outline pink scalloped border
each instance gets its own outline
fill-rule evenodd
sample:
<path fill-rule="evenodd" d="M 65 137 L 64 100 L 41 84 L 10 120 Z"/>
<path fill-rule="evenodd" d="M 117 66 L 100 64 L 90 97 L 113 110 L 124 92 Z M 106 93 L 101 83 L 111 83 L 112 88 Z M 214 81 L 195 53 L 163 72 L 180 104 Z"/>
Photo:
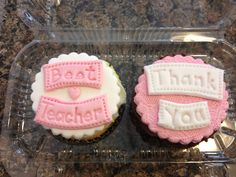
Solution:
<path fill-rule="evenodd" d="M 143 74 L 138 78 L 138 83 L 135 88 L 136 96 L 135 94 L 134 101 L 137 106 L 136 109 L 137 113 L 141 116 L 141 121 L 146 124 L 151 131 L 159 136 L 160 138 L 167 139 L 170 141 L 175 143 L 188 144 L 192 142 L 196 143 L 201 141 L 205 137 L 209 137 L 214 131 L 219 129 L 221 122 L 225 119 L 226 115 L 226 111 L 228 108 L 228 103 L 227 101 L 228 97 L 228 93 L 225 89 L 225 83 L 224 86 L 224 95 L 222 101 L 218 101 L 197 97 L 192 96 L 172 95 L 165 95 L 151 96 L 147 95 L 148 91 L 147 90 L 147 80 L 145 74 Z M 180 103 L 190 103 L 202 101 L 207 101 L 210 113 L 212 120 L 210 125 L 206 127 L 193 130 L 185 130 L 179 131 L 168 129 L 158 126 L 157 121 L 158 123 L 158 117 L 157 110 L 159 110 L 158 103 L 160 99 Z M 185 56 L 177 55 L 173 57 L 169 56 L 157 61 L 153 63 L 183 62 L 188 63 L 204 64 L 203 60 L 199 59 L 195 59 L 190 56 Z M 206 64 L 210 67 L 214 67 L 213 66 Z"/>

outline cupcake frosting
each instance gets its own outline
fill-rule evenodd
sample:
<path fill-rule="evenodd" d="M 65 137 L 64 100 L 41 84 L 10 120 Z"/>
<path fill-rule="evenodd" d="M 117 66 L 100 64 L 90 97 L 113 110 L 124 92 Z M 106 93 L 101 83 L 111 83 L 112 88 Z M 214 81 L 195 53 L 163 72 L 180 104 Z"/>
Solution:
<path fill-rule="evenodd" d="M 226 111 L 228 108 L 228 93 L 225 89 L 225 84 L 223 80 L 223 70 L 214 67 L 205 63 L 200 59 L 195 59 L 190 56 L 185 56 L 177 55 L 173 57 L 167 56 L 161 60 L 157 60 L 154 64 L 144 67 L 145 72 L 139 77 L 137 86 L 135 88 L 136 96 L 135 94 L 134 101 L 137 105 L 136 110 L 140 116 L 142 122 L 148 126 L 149 130 L 159 136 L 160 138 L 167 139 L 172 142 L 186 144 L 193 142 L 195 143 L 200 141 L 205 137 L 209 137 L 214 131 L 219 129 L 221 122 L 226 118 Z"/>
<path fill-rule="evenodd" d="M 95 56 L 90 56 L 85 53 L 71 53 L 68 55 L 62 53 L 59 57 L 50 59 L 48 63 L 42 67 L 40 72 L 36 74 L 35 81 L 32 85 L 32 91 L 31 98 L 33 102 L 32 108 L 36 113 L 35 121 L 41 124 L 46 128 L 51 130 L 54 135 L 61 135 L 66 138 L 75 138 L 80 139 L 84 137 L 93 136 L 98 132 L 107 128 L 118 116 L 118 112 L 119 106 L 125 102 L 125 93 L 119 79 L 112 68 L 107 62 L 100 60 Z"/>

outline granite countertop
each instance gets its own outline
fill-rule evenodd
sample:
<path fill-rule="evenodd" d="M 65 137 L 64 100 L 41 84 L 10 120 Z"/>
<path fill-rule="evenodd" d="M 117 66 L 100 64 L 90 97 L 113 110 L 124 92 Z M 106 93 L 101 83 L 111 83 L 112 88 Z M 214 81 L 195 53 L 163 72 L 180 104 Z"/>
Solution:
<path fill-rule="evenodd" d="M 16 6 L 16 0 L 6 0 L 5 2 L 1 1 L 0 4 L 0 23 L 1 27 L 0 32 L 0 81 L 0 113 L 1 119 L 3 116 L 4 101 L 5 97 L 8 78 L 9 70 L 14 59 L 19 51 L 27 44 L 32 41 L 34 37 L 31 31 L 20 19 L 17 15 Z M 81 164 L 79 168 L 83 170 L 79 172 L 74 169 L 76 165 L 72 166 L 68 165 L 67 170 L 63 172 L 62 176 L 78 176 L 76 175 L 85 176 L 138 176 L 143 177 L 148 176 L 159 177 L 163 177 L 167 175 L 172 176 L 170 175 L 181 176 L 204 177 L 204 175 L 199 173 L 195 165 L 185 165 L 181 164 L 175 165 L 170 165 L 166 167 L 152 163 L 144 164 L 136 163 L 138 164 L 116 164 L 112 166 L 99 164 Z M 236 20 L 231 26 L 227 28 L 225 35 L 226 39 L 232 44 L 236 46 Z M 152 19 L 142 7 L 142 2 L 141 5 L 137 6 L 137 9 L 142 12 L 144 16 L 148 16 L 148 19 Z M 0 165 L 0 176 L 9 176 L 2 165 Z M 222 14 L 217 14 L 212 12 L 206 22 L 210 21 Z M 0 145 L 3 149 L 5 143 L 4 137 L 0 139 Z M 106 169 L 113 167 L 112 173 Z M 175 18 L 171 18 L 170 22 L 175 20 Z M 105 21 L 101 16 L 101 21 Z M 215 1 L 216 4 L 219 1 Z M 71 14 L 65 14 L 66 16 Z"/>

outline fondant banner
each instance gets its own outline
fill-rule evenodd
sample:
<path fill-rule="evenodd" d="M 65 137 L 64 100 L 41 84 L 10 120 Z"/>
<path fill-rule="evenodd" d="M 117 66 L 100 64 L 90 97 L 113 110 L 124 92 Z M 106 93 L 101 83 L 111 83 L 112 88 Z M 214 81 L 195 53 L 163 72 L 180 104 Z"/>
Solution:
<path fill-rule="evenodd" d="M 159 117 L 158 121 L 158 125 L 163 127 L 166 128 L 177 130 L 188 130 L 205 127 L 209 125 L 210 123 L 210 114 L 208 109 L 208 105 L 206 101 L 202 102 L 198 102 L 187 104 L 183 104 L 171 102 L 170 101 L 160 100 L 158 117 Z"/>
<path fill-rule="evenodd" d="M 42 96 L 39 104 L 35 119 L 34 120 L 39 123 L 45 126 L 50 128 L 77 129 L 90 128 L 99 126 L 105 124 L 110 123 L 112 120 L 111 116 L 109 112 L 107 100 L 105 95 L 78 102 L 64 102 L 53 98 Z"/>
<path fill-rule="evenodd" d="M 103 70 L 102 65 L 102 61 L 97 60 L 99 61 L 94 60 L 96 61 L 91 61 L 69 62 L 63 62 L 51 64 L 47 64 L 43 66 L 45 85 L 45 90 L 49 91 L 55 89 L 67 86 L 76 86 L 74 85 L 82 86 L 98 88 L 100 88 L 102 84 L 102 72 Z"/>
<path fill-rule="evenodd" d="M 203 64 L 179 63 L 157 63 L 159 64 L 154 64 L 144 67 L 145 73 L 147 78 L 148 86 L 148 94 L 151 95 L 176 94 L 195 96 L 217 100 L 223 100 L 223 83 L 224 85 L 223 79 L 224 71 L 220 69 L 216 68 Z"/>

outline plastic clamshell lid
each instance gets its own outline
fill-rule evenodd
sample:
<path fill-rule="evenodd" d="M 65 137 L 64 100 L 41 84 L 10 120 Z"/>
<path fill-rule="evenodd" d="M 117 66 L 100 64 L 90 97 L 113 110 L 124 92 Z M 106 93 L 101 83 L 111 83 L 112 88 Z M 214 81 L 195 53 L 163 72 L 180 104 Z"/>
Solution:
<path fill-rule="evenodd" d="M 99 30 L 104 29 L 127 29 L 170 28 L 178 29 L 181 28 L 223 28 L 231 24 L 236 18 L 236 1 L 232 0 L 213 1 L 197 0 L 169 0 L 165 1 L 147 0 L 112 0 L 108 1 L 100 0 L 93 1 L 83 0 L 18 0 L 18 9 L 19 15 L 26 25 L 27 25 L 35 30 L 46 30 L 83 29 L 95 29 Z"/>

